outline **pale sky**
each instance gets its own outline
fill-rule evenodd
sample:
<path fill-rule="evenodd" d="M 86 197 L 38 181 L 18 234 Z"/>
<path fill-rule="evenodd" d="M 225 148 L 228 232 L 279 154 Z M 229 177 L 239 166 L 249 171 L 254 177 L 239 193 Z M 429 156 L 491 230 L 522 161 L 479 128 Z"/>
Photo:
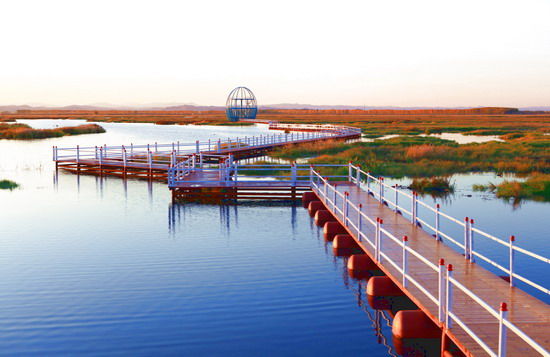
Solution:
<path fill-rule="evenodd" d="M 122 104 L 171 103 L 194 103 L 204 105 L 224 105 L 226 96 L 232 88 L 243 84 L 254 91 L 260 104 L 291 103 L 384 106 L 507 106 L 516 107 L 550 105 L 550 0 L 476 0 L 310 1 L 296 0 L 258 1 L 152 0 L 148 1 L 2 0 L 0 4 L 0 105 L 38 103 L 53 105 L 104 103 Z"/>

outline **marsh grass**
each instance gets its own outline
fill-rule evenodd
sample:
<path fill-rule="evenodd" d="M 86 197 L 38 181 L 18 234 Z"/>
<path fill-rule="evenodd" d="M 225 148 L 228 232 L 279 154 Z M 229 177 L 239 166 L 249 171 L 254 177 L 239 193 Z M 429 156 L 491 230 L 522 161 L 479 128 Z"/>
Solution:
<path fill-rule="evenodd" d="M 506 180 L 498 184 L 490 183 L 486 185 L 474 184 L 472 187 L 473 191 L 480 192 L 492 192 L 496 194 L 496 197 L 504 199 L 508 201 L 512 200 L 515 205 L 526 199 L 544 202 L 550 202 L 550 174 L 534 173 L 528 177 L 525 181 L 511 180 Z"/>
<path fill-rule="evenodd" d="M 260 110 L 258 118 L 267 121 L 278 121 L 284 123 L 323 124 L 324 123 L 350 125 L 362 128 L 364 136 L 373 138 L 391 134 L 410 135 L 445 132 L 478 135 L 503 135 L 520 132 L 550 132 L 550 113 L 519 113 L 503 108 L 485 108 L 468 112 L 432 110 L 427 112 L 410 110 L 398 111 L 326 110 Z M 212 125 L 254 125 L 250 122 L 228 122 L 223 110 L 199 111 L 178 111 L 174 110 L 158 111 L 134 111 L 112 110 L 97 111 L 75 110 L 28 110 L 15 113 L 0 113 L 0 121 L 19 119 L 85 119 L 90 121 L 125 122 L 136 122 L 151 123 L 167 121 L 179 124 Z"/>
<path fill-rule="evenodd" d="M 10 180 L 4 179 L 5 180 L 0 180 L 0 189 L 6 189 L 11 190 L 15 189 L 19 187 L 19 184 L 15 182 Z"/>
<path fill-rule="evenodd" d="M 511 181 L 507 180 L 497 185 L 491 185 L 490 189 L 495 192 L 497 197 L 505 199 L 527 199 L 545 202 L 550 202 L 550 174 L 534 174 L 525 181 L 521 182 L 515 180 Z"/>
<path fill-rule="evenodd" d="M 75 135 L 97 133 L 104 133 L 106 129 L 96 124 L 87 124 L 71 127 L 63 127 L 52 129 L 32 129 L 29 125 L 17 123 L 15 124 L 10 124 L 0 123 L 0 139 L 30 140 L 65 136 L 70 135 Z"/>
<path fill-rule="evenodd" d="M 346 164 L 350 161 L 360 165 L 366 170 L 378 176 L 405 177 L 439 177 L 451 175 L 457 173 L 480 172 L 486 172 L 528 174 L 535 172 L 550 173 L 550 137 L 535 133 L 531 133 L 503 142 L 493 142 L 465 144 L 460 145 L 456 142 L 432 137 L 404 136 L 370 142 L 353 143 L 329 142 L 291 146 L 275 151 L 271 156 L 284 159 L 294 159 L 315 156 L 308 163 L 315 164 Z"/>
<path fill-rule="evenodd" d="M 414 178 L 409 188 L 422 194 L 429 194 L 435 197 L 445 196 L 454 192 L 454 184 L 449 177 L 433 177 L 429 178 Z"/>

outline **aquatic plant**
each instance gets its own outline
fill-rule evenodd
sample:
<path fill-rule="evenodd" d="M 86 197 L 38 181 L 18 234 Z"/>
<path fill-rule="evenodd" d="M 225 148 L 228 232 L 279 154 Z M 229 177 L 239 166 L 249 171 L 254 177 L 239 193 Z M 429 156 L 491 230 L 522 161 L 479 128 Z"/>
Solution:
<path fill-rule="evenodd" d="M 0 180 L 0 189 L 7 189 L 12 190 L 19 187 L 19 184 L 15 182 L 10 180 L 4 179 L 5 180 Z"/>
<path fill-rule="evenodd" d="M 27 140 L 48 138 L 65 136 L 68 135 L 75 135 L 97 133 L 104 133 L 106 129 L 96 124 L 87 124 L 71 127 L 63 127 L 52 129 L 33 129 L 28 125 L 19 123 L 11 124 L 0 123 L 0 139 L 6 139 Z"/>
<path fill-rule="evenodd" d="M 513 200 L 514 204 L 518 204 L 524 199 L 539 201 L 550 202 L 550 174 L 535 173 L 527 178 L 525 181 L 511 180 L 506 180 L 498 184 L 490 183 L 486 185 L 474 184 L 472 187 L 473 191 L 482 192 L 486 191 L 495 193 L 496 197 L 508 200 Z"/>
<path fill-rule="evenodd" d="M 495 192 L 497 197 L 507 199 L 528 199 L 538 201 L 550 202 L 550 174 L 534 174 L 525 181 L 517 181 L 515 180 L 511 181 L 507 180 L 497 185 L 491 185 L 490 189 Z"/>
<path fill-rule="evenodd" d="M 372 142 L 346 143 L 336 141 L 312 144 L 306 144 L 285 147 L 270 154 L 270 156 L 285 159 L 310 158 L 308 162 L 314 164 L 347 164 L 350 160 L 376 175 L 396 177 L 423 177 L 446 176 L 456 173 L 479 172 L 515 173 L 526 174 L 537 172 L 550 173 L 550 137 L 532 133 L 506 142 L 496 142 L 476 143 L 459 145 L 455 142 L 432 137 L 408 136 L 402 136 L 384 140 L 376 140 Z"/>
<path fill-rule="evenodd" d="M 440 196 L 449 194 L 454 192 L 454 185 L 449 177 L 433 177 L 429 178 L 414 178 L 409 188 L 415 191 L 423 194 L 426 193 L 430 194 L 434 196 Z"/>

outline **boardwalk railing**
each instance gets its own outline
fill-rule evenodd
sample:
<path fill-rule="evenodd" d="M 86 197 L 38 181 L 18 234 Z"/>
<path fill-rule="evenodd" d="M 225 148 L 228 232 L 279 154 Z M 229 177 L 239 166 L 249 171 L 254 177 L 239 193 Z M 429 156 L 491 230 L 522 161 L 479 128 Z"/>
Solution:
<path fill-rule="evenodd" d="M 470 216 L 461 221 L 441 211 L 439 204 L 431 206 L 419 199 L 416 193 L 400 189 L 397 185 L 391 186 L 385 183 L 383 177 L 374 177 L 370 173 L 363 171 L 360 167 L 349 164 L 349 180 L 357 184 L 382 203 L 402 214 L 409 217 L 412 223 L 420 226 L 433 235 L 435 239 L 448 241 L 459 247 L 464 253 L 465 258 L 473 262 L 478 258 L 508 275 L 510 285 L 514 287 L 516 278 L 546 294 L 550 295 L 549 289 L 515 272 L 515 253 L 521 253 L 532 259 L 550 265 L 550 259 L 535 253 L 519 247 L 514 244 L 515 238 L 511 236 L 509 242 L 474 227 L 474 221 Z M 506 268 L 475 249 L 476 234 L 509 249 L 509 264 Z M 442 220 L 458 226 L 463 232 L 463 238 L 459 240 L 444 232 L 442 226 Z M 419 206 L 423 207 L 433 214 L 431 222 L 426 218 L 422 219 L 419 215 Z"/>
<path fill-rule="evenodd" d="M 352 127 L 333 125 L 311 125 L 270 123 L 274 129 L 293 130 L 285 133 L 280 133 L 224 139 L 189 142 L 175 142 L 163 144 L 156 143 L 141 145 L 102 146 L 84 147 L 79 146 L 63 148 L 53 146 L 53 161 L 70 161 L 101 160 L 106 163 L 110 161 L 118 162 L 127 160 L 132 161 L 140 160 L 153 164 L 169 164 L 173 166 L 176 162 L 193 154 L 207 153 L 212 154 L 221 154 L 239 150 L 256 149 L 327 139 L 336 139 L 356 136 L 361 134 L 361 129 Z"/>
<path fill-rule="evenodd" d="M 168 182 L 169 188 L 177 187 L 183 184 L 187 185 L 192 184 L 211 184 L 215 183 L 219 185 L 231 186 L 235 186 L 245 182 L 248 184 L 260 184 L 269 182 L 287 186 L 310 186 L 310 165 L 292 163 L 290 164 L 248 164 L 242 165 L 233 159 L 233 155 L 215 156 L 219 158 L 218 162 L 210 163 L 202 163 L 214 155 L 202 154 L 198 156 L 194 155 L 185 160 L 179 162 L 173 167 L 168 170 Z M 327 177 L 333 180 L 342 180 L 347 179 L 347 175 L 331 175 Z M 348 165 L 338 165 L 324 164 L 317 167 L 346 168 Z"/>
<path fill-rule="evenodd" d="M 359 242 L 365 242 L 376 262 L 390 264 L 400 275 L 401 285 L 407 289 L 410 283 L 426 296 L 438 309 L 438 318 L 441 325 L 452 331 L 454 322 L 461 328 L 491 356 L 506 356 L 507 333 L 508 329 L 515 334 L 533 349 L 543 355 L 548 357 L 548 352 L 507 318 L 507 309 L 505 303 L 501 304 L 501 310 L 497 311 L 470 290 L 460 281 L 452 276 L 452 265 L 445 268 L 443 258 L 437 264 L 430 261 L 423 256 L 421 252 L 416 251 L 408 246 L 406 237 L 398 238 L 383 227 L 383 221 L 379 219 L 374 220 L 363 212 L 361 203 L 357 205 L 349 201 L 347 192 L 340 192 L 315 170 L 311 167 L 311 187 L 328 209 L 332 211 L 351 232 L 355 233 Z M 470 298 L 473 303 L 478 305 L 487 311 L 499 328 L 498 346 L 491 348 L 485 340 L 474 331 L 475 327 L 470 327 L 459 316 L 461 312 L 453 310 L 453 294 L 455 290 L 461 292 Z M 408 268 L 409 257 L 414 257 L 436 275 L 439 283 L 435 291 L 433 287 L 424 286 L 420 281 L 414 278 Z M 399 260 L 390 255 L 386 246 L 389 244 L 395 244 L 403 250 Z M 353 169 L 363 172 L 350 164 L 350 174 Z M 367 178 L 374 178 L 363 171 Z M 361 176 L 356 182 L 361 183 Z M 383 192 L 379 197 L 384 198 Z"/>

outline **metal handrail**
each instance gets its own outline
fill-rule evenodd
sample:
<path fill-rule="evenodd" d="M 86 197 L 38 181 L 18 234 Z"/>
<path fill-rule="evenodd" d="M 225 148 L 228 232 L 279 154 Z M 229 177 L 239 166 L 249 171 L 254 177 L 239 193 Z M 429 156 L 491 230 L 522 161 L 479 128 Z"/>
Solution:
<path fill-rule="evenodd" d="M 452 322 L 456 322 L 459 326 L 491 356 L 501 357 L 506 355 L 507 328 L 513 332 L 535 350 L 543 355 L 549 355 L 546 350 L 506 318 L 507 314 L 506 305 L 502 303 L 500 314 L 472 291 L 460 283 L 457 279 L 452 277 L 452 266 L 449 266 L 446 277 L 443 273 L 443 260 L 440 260 L 440 266 L 438 267 L 427 259 L 419 252 L 407 246 L 405 238 L 401 241 L 388 231 L 382 228 L 379 219 L 375 223 L 372 219 L 364 220 L 376 229 L 375 242 L 365 239 L 375 251 L 374 260 L 381 264 L 381 257 L 391 264 L 402 276 L 404 289 L 407 282 L 411 282 L 437 306 L 440 312 L 439 321 L 448 328 L 452 328 Z M 452 311 L 452 287 L 457 288 L 497 319 L 499 324 L 499 334 L 498 349 L 497 354 Z M 311 173 L 311 188 L 325 204 L 329 208 L 339 217 L 341 217 L 345 226 L 354 228 L 358 233 L 359 241 L 366 236 L 361 228 L 362 218 L 366 217 L 360 206 L 354 204 L 348 200 L 346 194 L 338 191 L 329 181 L 312 168 Z M 425 265 L 439 274 L 438 299 L 426 288 L 409 274 L 405 263 L 407 254 L 415 256 Z M 403 261 L 401 266 L 388 255 L 383 252 L 383 246 L 381 242 L 382 233 L 388 237 L 403 249 Z M 339 209 L 335 198 L 343 198 L 343 208 Z M 354 225 L 352 217 L 357 217 L 358 222 Z"/>
<path fill-rule="evenodd" d="M 401 190 L 394 186 L 391 186 L 383 182 L 383 178 L 378 178 L 373 176 L 368 172 L 363 171 L 360 167 L 349 163 L 349 179 L 360 186 L 365 178 L 367 182 L 367 191 L 380 201 L 386 202 L 394 208 L 406 213 L 410 216 L 414 224 L 421 223 L 432 231 L 438 240 L 442 237 L 463 249 L 465 256 L 473 262 L 475 262 L 475 257 L 479 257 L 491 265 L 509 275 L 510 279 L 510 285 L 514 286 L 514 277 L 542 292 L 550 295 L 550 290 L 514 272 L 513 266 L 515 261 L 513 253 L 517 251 L 544 263 L 550 264 L 550 259 L 517 246 L 513 244 L 513 237 L 509 243 L 503 240 L 481 230 L 473 226 L 473 220 L 462 221 L 445 213 L 440 210 L 437 204 L 435 208 L 419 199 L 416 193 L 409 194 Z M 484 256 L 473 248 L 474 241 L 473 232 L 509 248 L 510 252 L 510 268 L 507 269 L 498 263 Z M 461 243 L 441 230 L 439 221 L 442 217 L 456 224 L 465 230 L 465 242 Z M 412 209 L 410 211 L 404 208 L 402 204 L 392 201 L 391 195 L 384 195 L 384 189 L 391 189 L 399 195 L 409 197 Z M 418 204 L 435 213 L 435 218 L 436 222 L 435 227 L 429 224 L 424 220 L 418 217 Z M 379 189 L 376 191 L 371 188 L 372 183 Z"/>

